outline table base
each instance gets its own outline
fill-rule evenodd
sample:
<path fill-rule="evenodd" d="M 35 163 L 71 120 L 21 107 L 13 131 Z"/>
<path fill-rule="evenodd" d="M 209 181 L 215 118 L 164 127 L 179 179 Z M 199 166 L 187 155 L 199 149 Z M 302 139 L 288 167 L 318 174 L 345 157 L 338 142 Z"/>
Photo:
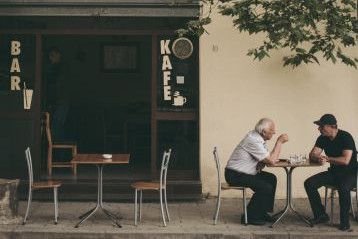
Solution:
<path fill-rule="evenodd" d="M 103 203 L 103 165 L 97 165 L 98 171 L 98 186 L 97 203 L 95 207 L 87 212 L 78 217 L 82 220 L 76 224 L 74 228 L 77 228 L 88 219 L 95 214 L 95 213 L 98 209 L 102 210 L 107 217 L 120 228 L 122 227 L 118 222 L 121 218 L 108 210 L 104 208 Z"/>
<path fill-rule="evenodd" d="M 290 167 L 289 169 L 286 167 L 284 167 L 286 173 L 287 179 L 286 201 L 286 204 L 284 209 L 277 213 L 272 217 L 276 218 L 278 216 L 280 217 L 275 220 L 275 222 L 269 227 L 273 228 L 279 221 L 281 221 L 284 216 L 288 214 L 289 211 L 293 212 L 296 216 L 297 216 L 303 221 L 310 226 L 313 227 L 313 224 L 309 222 L 309 220 L 294 209 L 292 203 L 292 171 L 293 171 L 295 167 Z"/>

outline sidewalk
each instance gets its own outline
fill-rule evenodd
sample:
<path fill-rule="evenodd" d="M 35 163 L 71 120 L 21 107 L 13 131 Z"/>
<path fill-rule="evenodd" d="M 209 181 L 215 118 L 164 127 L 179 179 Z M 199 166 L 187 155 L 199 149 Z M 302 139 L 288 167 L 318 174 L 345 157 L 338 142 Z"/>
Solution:
<path fill-rule="evenodd" d="M 94 202 L 60 202 L 59 208 L 60 216 L 58 225 L 53 225 L 53 204 L 48 202 L 34 202 L 29 219 L 26 225 L 0 225 L 0 239 L 27 238 L 36 239 L 49 238 L 68 239 L 66 238 L 109 239 L 126 238 L 130 239 L 179 238 L 194 239 L 205 238 L 225 238 L 256 239 L 260 238 L 295 239 L 306 238 L 310 239 L 349 238 L 358 238 L 358 222 L 351 220 L 351 226 L 354 232 L 340 232 L 337 228 L 326 225 L 317 226 L 310 228 L 293 215 L 287 217 L 274 228 L 270 228 L 268 224 L 264 226 L 245 226 L 240 224 L 240 218 L 242 211 L 241 200 L 233 199 L 223 199 L 218 224 L 214 226 L 212 218 L 215 207 L 215 200 L 210 199 L 197 202 L 169 202 L 169 209 L 171 220 L 167 227 L 163 227 L 161 217 L 159 203 L 143 203 L 142 223 L 134 227 L 134 203 L 105 203 L 106 208 L 124 217 L 121 221 L 123 228 L 117 228 L 100 212 L 91 218 L 78 228 L 73 227 L 78 221 L 78 216 L 94 206 Z M 295 208 L 304 215 L 308 216 L 310 213 L 306 199 L 296 199 Z M 284 204 L 285 200 L 276 200 L 275 211 L 281 210 Z M 19 214 L 23 217 L 26 206 L 26 202 L 20 202 Z M 339 223 L 339 209 L 337 200 L 335 212 L 335 223 Z"/>

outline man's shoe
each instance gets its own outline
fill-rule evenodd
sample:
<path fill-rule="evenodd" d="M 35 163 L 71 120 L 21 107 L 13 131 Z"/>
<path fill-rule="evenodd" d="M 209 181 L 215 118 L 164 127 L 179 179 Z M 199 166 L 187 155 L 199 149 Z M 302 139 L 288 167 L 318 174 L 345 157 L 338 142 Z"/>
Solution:
<path fill-rule="evenodd" d="M 341 224 L 338 229 L 342 231 L 343 231 L 349 232 L 354 231 L 350 229 L 350 225 L 346 225 L 342 224 L 344 225 Z"/>
<path fill-rule="evenodd" d="M 248 220 L 247 224 L 254 225 L 265 225 L 266 222 L 264 220 L 260 219 L 255 219 L 257 218 L 253 219 L 248 217 L 247 222 Z M 245 218 L 244 213 L 241 217 L 241 224 L 245 224 Z"/>
<path fill-rule="evenodd" d="M 321 223 L 325 223 L 329 221 L 330 220 L 329 216 L 325 213 L 323 214 L 322 214 L 319 216 L 312 219 L 309 219 L 309 222 L 313 225 L 319 224 Z"/>
<path fill-rule="evenodd" d="M 273 217 L 267 213 L 264 213 L 263 217 L 264 221 L 269 222 L 274 222 L 275 221 L 274 217 Z"/>

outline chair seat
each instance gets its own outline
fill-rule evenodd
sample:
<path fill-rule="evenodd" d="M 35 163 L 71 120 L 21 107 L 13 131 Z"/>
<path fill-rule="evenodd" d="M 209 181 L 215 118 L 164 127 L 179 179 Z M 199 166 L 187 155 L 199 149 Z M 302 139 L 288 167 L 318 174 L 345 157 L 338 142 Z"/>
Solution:
<path fill-rule="evenodd" d="M 62 183 L 60 182 L 62 181 L 49 180 L 48 181 L 44 181 L 34 182 L 32 186 L 32 188 L 36 189 L 47 188 L 51 188 L 60 187 Z"/>
<path fill-rule="evenodd" d="M 246 188 L 247 187 L 234 186 L 230 186 L 228 183 L 224 182 L 226 183 L 221 183 L 221 189 L 224 190 L 232 189 L 241 190 L 245 190 Z"/>
<path fill-rule="evenodd" d="M 136 182 L 132 184 L 131 183 L 131 187 L 135 189 L 144 190 L 159 190 L 160 188 L 160 183 L 158 182 Z"/>
<path fill-rule="evenodd" d="M 339 189 L 335 186 L 331 185 L 325 185 L 323 186 L 332 190 L 337 190 Z M 353 188 L 349 191 L 353 191 L 356 192 L 357 190 L 355 187 Z"/>

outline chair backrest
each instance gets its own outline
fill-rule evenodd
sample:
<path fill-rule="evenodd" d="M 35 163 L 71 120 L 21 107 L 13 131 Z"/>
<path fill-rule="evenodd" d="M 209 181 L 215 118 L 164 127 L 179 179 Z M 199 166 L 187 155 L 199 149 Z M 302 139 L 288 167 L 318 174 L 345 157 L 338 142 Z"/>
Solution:
<path fill-rule="evenodd" d="M 217 172 L 218 189 L 218 195 L 220 195 L 221 189 L 221 167 L 219 158 L 218 153 L 217 147 L 214 147 L 213 153 L 216 166 Z"/>
<path fill-rule="evenodd" d="M 50 122 L 50 114 L 48 112 L 44 112 L 44 117 L 45 127 L 46 137 L 48 141 L 48 144 L 51 145 L 53 144 L 52 139 L 51 133 Z"/>
<path fill-rule="evenodd" d="M 32 162 L 30 149 L 28 146 L 26 150 L 25 149 L 25 154 L 27 162 L 28 169 L 29 181 L 29 187 L 31 190 L 31 188 L 33 184 L 33 173 Z"/>
<path fill-rule="evenodd" d="M 160 188 L 162 189 L 166 187 L 167 172 L 170 159 L 172 149 L 167 150 L 169 151 L 164 151 L 163 154 L 161 169 L 160 174 Z"/>

